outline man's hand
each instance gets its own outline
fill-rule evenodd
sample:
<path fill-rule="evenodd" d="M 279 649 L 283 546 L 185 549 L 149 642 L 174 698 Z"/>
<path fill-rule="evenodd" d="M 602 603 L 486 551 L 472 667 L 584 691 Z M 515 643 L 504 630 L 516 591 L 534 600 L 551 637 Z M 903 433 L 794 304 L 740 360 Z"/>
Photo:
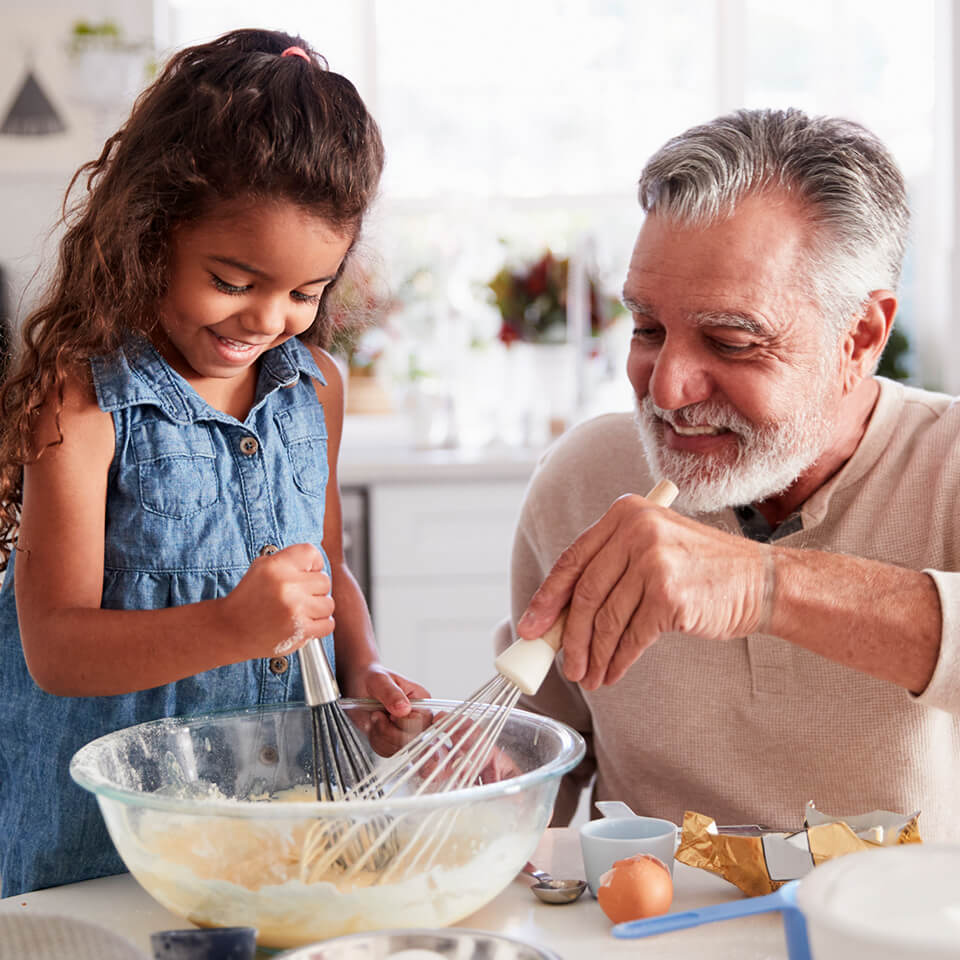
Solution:
<path fill-rule="evenodd" d="M 764 630 L 769 619 L 775 582 L 772 547 L 721 532 L 654 505 L 639 495 L 625 495 L 561 554 L 517 625 L 519 634 L 529 640 L 543 634 L 566 604 L 570 607 L 563 635 L 563 671 L 567 679 L 589 690 L 618 681 L 641 654 L 665 632 L 679 632 L 707 639 L 724 639 Z"/>

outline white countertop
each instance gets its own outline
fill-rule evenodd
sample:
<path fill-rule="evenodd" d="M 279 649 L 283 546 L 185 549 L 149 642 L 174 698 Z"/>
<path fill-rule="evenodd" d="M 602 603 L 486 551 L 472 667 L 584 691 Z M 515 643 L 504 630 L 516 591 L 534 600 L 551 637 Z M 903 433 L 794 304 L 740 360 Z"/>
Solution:
<path fill-rule="evenodd" d="M 526 482 L 532 474 L 541 452 L 524 448 L 502 447 L 479 448 L 419 449 L 403 446 L 390 447 L 344 446 L 337 469 L 340 488 L 375 483 L 410 482 L 516 481 Z"/>
<path fill-rule="evenodd" d="M 344 425 L 338 468 L 338 478 L 341 486 L 360 485 L 371 483 L 425 481 L 527 481 L 543 450 L 497 443 L 482 446 L 420 447 L 407 419 L 397 416 L 352 415 L 347 417 Z"/>
<path fill-rule="evenodd" d="M 556 907 L 539 902 L 529 889 L 530 880 L 521 876 L 485 907 L 460 922 L 457 926 L 494 932 L 550 948 L 566 960 L 605 960 L 609 957 L 660 958 L 679 960 L 779 960 L 787 956 L 780 914 L 763 914 L 696 927 L 645 939 L 619 940 L 610 935 L 611 924 L 588 892 L 574 904 Z M 190 925 L 155 902 L 128 873 L 29 893 L 0 900 L 0 915 L 24 911 L 35 914 L 58 914 L 93 922 L 122 935 L 150 956 L 149 934 L 161 930 L 184 928 Z M 675 894 L 671 913 L 738 899 L 743 895 L 736 887 L 709 873 L 678 863 L 674 865 Z M 558 877 L 583 876 L 578 837 L 574 829 L 547 830 L 532 862 Z"/>

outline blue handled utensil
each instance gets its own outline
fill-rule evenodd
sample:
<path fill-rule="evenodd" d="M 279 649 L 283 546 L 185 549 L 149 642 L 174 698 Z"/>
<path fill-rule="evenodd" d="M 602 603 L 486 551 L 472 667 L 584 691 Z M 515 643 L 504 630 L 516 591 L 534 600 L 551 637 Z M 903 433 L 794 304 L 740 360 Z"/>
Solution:
<path fill-rule="evenodd" d="M 771 894 L 682 912 L 617 924 L 612 929 L 613 936 L 620 938 L 640 938 L 712 922 L 767 912 L 778 911 L 782 913 L 789 960 L 811 960 L 804 917 L 796 903 L 796 890 L 800 880 L 795 880 L 787 883 Z"/>

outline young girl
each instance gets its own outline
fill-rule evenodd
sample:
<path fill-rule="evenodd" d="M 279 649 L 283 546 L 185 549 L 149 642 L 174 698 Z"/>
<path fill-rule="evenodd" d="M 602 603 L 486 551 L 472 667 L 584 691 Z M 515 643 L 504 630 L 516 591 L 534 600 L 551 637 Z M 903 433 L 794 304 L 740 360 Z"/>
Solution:
<path fill-rule="evenodd" d="M 70 215 L 55 276 L 41 305 L 25 322 L 23 352 L 0 392 L 0 560 L 8 562 L 0 597 L 0 632 L 4 701 L 0 714 L 0 870 L 5 895 L 123 871 L 92 796 L 69 781 L 68 764 L 76 749 L 102 734 L 152 718 L 304 699 L 295 651 L 311 636 L 323 637 L 345 696 L 375 697 L 398 717 L 426 690 L 380 666 L 364 599 L 344 562 L 336 468 L 343 414 L 342 380 L 322 344 L 330 332 L 324 305 L 347 264 L 382 171 L 383 149 L 378 130 L 351 83 L 335 73 L 298 37 L 245 29 L 178 53 L 137 102 L 128 121 L 80 171 L 87 193 Z"/>

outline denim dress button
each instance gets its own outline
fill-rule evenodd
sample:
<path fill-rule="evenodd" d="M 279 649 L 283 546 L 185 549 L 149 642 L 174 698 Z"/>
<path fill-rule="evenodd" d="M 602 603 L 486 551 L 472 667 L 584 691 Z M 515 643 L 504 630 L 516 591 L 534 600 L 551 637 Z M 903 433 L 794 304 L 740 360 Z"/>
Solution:
<path fill-rule="evenodd" d="M 269 667 L 272 673 L 276 675 L 279 675 L 285 672 L 288 668 L 288 661 L 286 657 L 278 656 L 269 659 Z"/>
<path fill-rule="evenodd" d="M 256 438 L 251 436 L 246 436 L 240 442 L 240 450 L 246 455 L 250 456 L 256 454 L 259 448 L 259 444 Z"/>
<path fill-rule="evenodd" d="M 279 547 L 273 544 L 268 543 L 263 546 L 260 551 L 260 556 L 270 556 L 275 554 L 279 551 Z"/>

